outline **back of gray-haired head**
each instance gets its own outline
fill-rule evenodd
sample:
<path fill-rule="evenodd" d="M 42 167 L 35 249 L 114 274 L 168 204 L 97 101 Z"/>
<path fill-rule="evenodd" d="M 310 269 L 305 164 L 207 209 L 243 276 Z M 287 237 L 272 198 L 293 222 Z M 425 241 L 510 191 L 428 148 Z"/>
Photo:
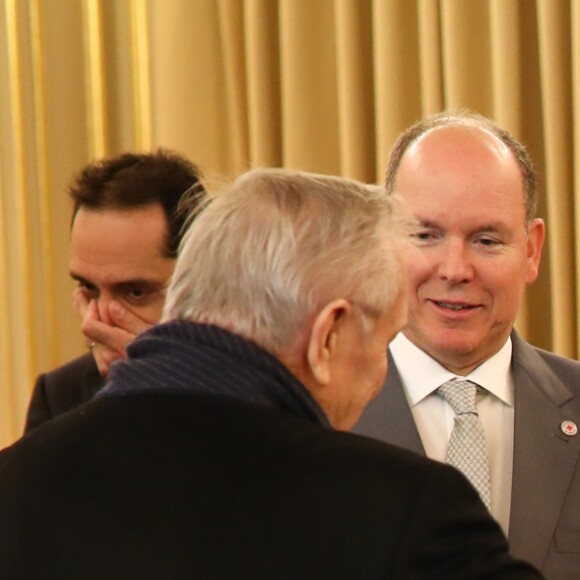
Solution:
<path fill-rule="evenodd" d="M 182 319 L 217 325 L 252 340 L 272 352 L 277 352 L 298 337 L 309 317 L 335 298 L 345 298 L 360 306 L 371 317 L 382 315 L 397 299 L 403 280 L 397 245 L 403 226 L 384 188 L 342 178 L 278 169 L 257 169 L 244 174 L 214 199 L 193 222 L 183 241 L 176 267 L 167 296 L 163 320 Z"/>
<path fill-rule="evenodd" d="M 537 207 L 537 193 L 536 176 L 532 160 L 524 145 L 517 140 L 511 133 L 490 119 L 476 112 L 464 110 L 450 110 L 437 113 L 424 118 L 408 128 L 399 135 L 392 149 L 386 173 L 385 183 L 388 194 L 396 190 L 395 184 L 398 170 L 404 155 L 408 148 L 427 132 L 438 127 L 454 125 L 465 125 L 479 127 L 488 131 L 497 137 L 512 153 L 520 169 L 525 200 L 526 218 L 527 223 L 534 218 Z"/>

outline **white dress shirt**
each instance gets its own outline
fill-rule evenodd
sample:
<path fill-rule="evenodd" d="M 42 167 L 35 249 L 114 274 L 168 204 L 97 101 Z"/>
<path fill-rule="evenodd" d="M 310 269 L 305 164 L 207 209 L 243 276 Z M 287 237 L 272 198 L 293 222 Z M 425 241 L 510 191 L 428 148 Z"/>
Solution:
<path fill-rule="evenodd" d="M 449 371 L 399 333 L 391 343 L 390 348 L 402 381 L 403 388 L 425 450 L 428 457 L 444 462 L 448 441 L 454 426 L 454 411 L 436 392 L 437 388 L 447 381 L 455 377 L 472 381 L 486 390 L 478 390 L 477 404 L 479 416 L 486 434 L 491 478 L 491 512 L 507 535 L 511 500 L 514 428 L 514 383 L 511 368 L 512 343 L 510 338 L 497 353 L 465 377 L 460 377 Z"/>

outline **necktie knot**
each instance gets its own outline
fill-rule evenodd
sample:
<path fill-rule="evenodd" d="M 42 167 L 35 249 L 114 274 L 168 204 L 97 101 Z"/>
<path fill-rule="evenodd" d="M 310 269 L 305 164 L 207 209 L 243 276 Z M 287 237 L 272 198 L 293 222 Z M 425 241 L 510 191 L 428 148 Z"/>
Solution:
<path fill-rule="evenodd" d="M 476 399 L 477 385 L 470 381 L 465 380 L 451 379 L 438 388 L 437 394 L 445 400 L 452 408 L 456 415 L 471 414 L 477 415 Z"/>

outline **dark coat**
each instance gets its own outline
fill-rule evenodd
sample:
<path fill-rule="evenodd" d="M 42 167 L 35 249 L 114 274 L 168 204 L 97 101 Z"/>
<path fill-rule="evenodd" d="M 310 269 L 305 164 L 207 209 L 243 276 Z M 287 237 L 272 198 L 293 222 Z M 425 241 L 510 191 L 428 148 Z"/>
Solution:
<path fill-rule="evenodd" d="M 324 580 L 540 578 L 532 569 L 509 558 L 505 538 L 463 476 L 450 467 L 370 439 L 336 431 L 322 424 L 306 392 L 299 397 L 299 385 L 273 358 L 250 343 L 221 331 L 191 340 L 177 358 L 162 350 L 168 341 L 159 340 L 147 350 L 147 336 L 157 340 L 161 327 L 133 343 L 131 358 L 95 400 L 41 426 L 0 454 L 0 576 L 3 580 L 76 579 L 181 579 Z M 163 383 L 149 389 L 146 383 L 164 377 Z M 270 399 L 264 398 L 269 381 L 273 387 Z M 253 400 L 252 392 L 259 392 L 260 402 Z"/>
<path fill-rule="evenodd" d="M 105 379 L 100 375 L 92 354 L 87 353 L 52 371 L 39 375 L 36 381 L 27 413 L 25 428 L 26 433 L 53 418 L 92 399 L 95 395 L 105 384 Z"/>

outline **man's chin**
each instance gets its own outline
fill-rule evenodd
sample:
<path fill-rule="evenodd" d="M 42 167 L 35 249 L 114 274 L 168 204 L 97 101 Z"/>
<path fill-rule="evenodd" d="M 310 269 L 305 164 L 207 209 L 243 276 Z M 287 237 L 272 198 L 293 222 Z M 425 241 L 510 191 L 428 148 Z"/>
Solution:
<path fill-rule="evenodd" d="M 475 337 L 464 331 L 451 331 L 447 330 L 432 336 L 418 336 L 410 332 L 405 334 L 408 339 L 427 354 L 445 366 L 450 362 L 454 366 L 469 365 L 472 358 L 477 358 L 477 352 L 481 342 L 480 338 Z"/>

